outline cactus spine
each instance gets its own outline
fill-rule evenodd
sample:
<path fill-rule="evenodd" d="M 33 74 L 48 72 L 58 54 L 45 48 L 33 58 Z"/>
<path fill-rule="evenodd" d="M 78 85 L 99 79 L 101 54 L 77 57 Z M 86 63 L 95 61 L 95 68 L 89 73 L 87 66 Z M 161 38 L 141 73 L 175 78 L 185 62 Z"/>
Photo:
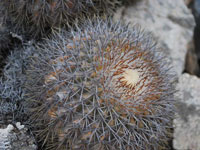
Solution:
<path fill-rule="evenodd" d="M 99 149 L 116 150 L 133 149 L 159 149 L 164 146 L 168 136 L 168 130 L 171 128 L 170 121 L 173 116 L 174 108 L 174 96 L 173 98 L 175 76 L 169 67 L 169 63 L 163 53 L 157 49 L 150 36 L 142 32 L 137 28 L 132 28 L 118 24 L 114 24 L 108 20 L 95 19 L 94 21 L 86 20 L 82 26 L 68 32 L 56 33 L 53 37 L 34 47 L 37 55 L 30 57 L 29 63 L 32 64 L 27 67 L 26 73 L 27 79 L 24 86 L 27 97 L 27 108 L 31 115 L 30 124 L 32 124 L 39 140 L 45 144 L 47 149 Z"/>
<path fill-rule="evenodd" d="M 20 33 L 24 33 L 30 37 L 34 37 L 38 38 L 38 37 L 46 35 L 50 32 L 52 28 L 57 28 L 65 26 L 73 26 L 75 20 L 83 17 L 84 16 L 90 16 L 96 13 L 102 13 L 106 12 L 110 14 L 116 6 L 120 4 L 120 0 L 25 0 L 1 0 L 0 5 L 2 5 L 6 13 L 6 17 L 10 24 L 11 22 L 14 29 Z"/>

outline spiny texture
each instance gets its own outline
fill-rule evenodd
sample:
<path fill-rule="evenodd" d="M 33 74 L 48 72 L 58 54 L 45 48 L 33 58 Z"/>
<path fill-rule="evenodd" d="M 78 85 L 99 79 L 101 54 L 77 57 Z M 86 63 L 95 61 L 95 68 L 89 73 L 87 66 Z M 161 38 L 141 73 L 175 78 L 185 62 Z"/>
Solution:
<path fill-rule="evenodd" d="M 6 64 L 7 56 L 10 55 L 11 51 L 15 48 L 13 47 L 17 47 L 23 42 L 22 39 L 24 37 L 19 37 L 21 36 L 14 34 L 17 32 L 13 29 L 14 30 L 11 30 L 11 26 L 10 24 L 6 24 L 5 20 L 6 20 L 5 10 L 3 10 L 3 8 L 1 4 L 0 3 L 0 77 L 3 73 L 2 72 L 4 67 Z M 0 2 L 1 3 L 1 0 Z"/>
<path fill-rule="evenodd" d="M 9 32 L 5 27 L 6 26 L 0 25 L 0 52 L 1 52 L 9 48 L 11 43 L 11 40 Z"/>
<path fill-rule="evenodd" d="M 14 118 L 13 115 L 15 115 L 15 113 L 17 109 L 17 107 L 15 103 L 14 105 L 11 101 L 7 102 L 8 100 L 7 101 L 2 99 L 0 99 L 0 127 L 3 125 L 10 123 L 13 121 L 14 121 L 15 116 Z"/>
<path fill-rule="evenodd" d="M 4 6 L 7 18 L 12 25 L 16 31 L 23 33 L 27 33 L 28 36 L 38 37 L 47 33 L 50 32 L 51 28 L 56 27 L 73 25 L 75 19 L 79 19 L 85 16 L 90 16 L 96 13 L 106 12 L 110 14 L 118 4 L 120 4 L 119 0 L 1 0 L 0 5 Z"/>
<path fill-rule="evenodd" d="M 11 40 L 10 38 L 8 29 L 6 27 L 3 22 L 4 18 L 3 16 L 4 12 L 3 13 L 2 8 L 0 5 L 0 74 L 1 76 L 2 69 L 5 64 L 4 63 L 5 58 L 8 52 L 8 48 L 9 49 L 11 44 Z"/>
<path fill-rule="evenodd" d="M 0 78 L 0 125 L 5 124 L 11 123 L 25 119 L 23 107 L 22 103 L 23 97 L 22 82 L 24 82 L 23 73 L 23 71 L 26 67 L 26 58 L 30 56 L 31 52 L 30 51 L 31 47 L 26 49 L 26 53 L 22 50 L 16 50 L 21 48 L 16 48 L 8 57 L 5 62 L 6 62 L 6 64 L 3 70 L 2 76 Z"/>
<path fill-rule="evenodd" d="M 0 26 L 0 75 L 1 75 L 3 67 L 5 64 L 5 59 L 6 57 L 9 53 L 9 49 L 11 46 L 11 39 L 9 33 L 7 31 L 6 32 L 4 28 Z"/>
<path fill-rule="evenodd" d="M 87 150 L 133 150 L 162 149 L 169 136 L 168 132 L 171 127 L 170 121 L 173 116 L 174 108 L 174 96 L 173 98 L 175 76 L 171 70 L 168 62 L 162 52 L 158 50 L 152 41 L 151 37 L 146 34 L 141 32 L 138 28 L 132 28 L 118 24 L 114 24 L 110 21 L 103 21 L 98 19 L 94 21 L 87 20 L 81 27 L 77 27 L 74 31 L 55 34 L 52 39 L 47 39 L 44 43 L 35 46 L 35 52 L 38 54 L 29 58 L 29 64 L 26 71 L 27 80 L 24 86 L 27 99 L 27 108 L 31 116 L 30 123 L 39 140 L 46 144 L 46 149 L 54 149 L 65 150 L 70 149 L 74 150 L 78 149 Z"/>

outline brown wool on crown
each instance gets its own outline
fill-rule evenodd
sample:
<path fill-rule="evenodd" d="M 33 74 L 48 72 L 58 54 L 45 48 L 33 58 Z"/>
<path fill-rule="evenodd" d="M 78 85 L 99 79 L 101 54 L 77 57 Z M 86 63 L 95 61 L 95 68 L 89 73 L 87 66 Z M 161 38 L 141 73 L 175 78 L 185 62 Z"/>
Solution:
<path fill-rule="evenodd" d="M 114 43 L 113 45 L 106 48 L 107 52 L 102 56 L 97 57 L 99 63 L 97 69 L 97 73 L 102 71 L 104 75 L 103 76 L 102 80 L 100 80 L 102 85 L 107 84 L 108 81 L 110 85 L 109 87 L 104 86 L 104 91 L 113 93 L 113 95 L 118 95 L 117 99 L 110 99 L 112 100 L 107 99 L 102 101 L 108 101 L 105 103 L 117 104 L 116 108 L 121 108 L 120 111 L 123 112 L 125 111 L 122 109 L 129 109 L 129 111 L 133 111 L 134 113 L 139 114 L 147 115 L 153 110 L 150 110 L 149 105 L 153 104 L 157 100 L 158 100 L 162 93 L 161 92 L 160 85 L 158 85 L 162 83 L 162 77 L 158 75 L 160 70 L 156 69 L 156 64 L 151 63 L 151 60 L 143 57 L 148 54 L 146 52 L 142 52 L 136 47 L 130 47 L 127 40 L 127 44 L 121 45 L 119 44 L 116 48 Z M 142 103 L 137 105 L 136 102 Z M 112 51 L 110 50 L 112 47 Z"/>
<path fill-rule="evenodd" d="M 43 142 L 44 148 L 65 150 L 68 149 L 99 150 L 103 149 L 108 150 L 113 149 L 117 150 L 134 149 L 138 150 L 153 149 L 159 149 L 160 146 L 165 146 L 171 126 L 170 121 L 173 116 L 174 110 L 174 83 L 175 79 L 173 73 L 170 69 L 163 53 L 159 51 L 151 41 L 151 38 L 143 33 L 137 28 L 132 28 L 119 24 L 115 24 L 108 20 L 95 19 L 92 21 L 87 19 L 82 26 L 68 32 L 55 33 L 53 37 L 36 46 L 35 49 L 38 55 L 30 58 L 26 73 L 27 79 L 24 85 L 26 92 L 26 101 L 30 111 L 30 119 L 33 131 L 37 136 L 38 140 Z"/>

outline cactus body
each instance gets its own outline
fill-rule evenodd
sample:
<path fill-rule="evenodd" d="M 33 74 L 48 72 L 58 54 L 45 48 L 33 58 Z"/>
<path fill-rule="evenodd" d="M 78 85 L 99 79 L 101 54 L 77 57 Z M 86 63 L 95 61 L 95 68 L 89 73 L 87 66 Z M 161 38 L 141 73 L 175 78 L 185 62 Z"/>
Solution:
<path fill-rule="evenodd" d="M 2 28 L 0 26 L 0 75 L 2 74 L 2 70 L 5 64 L 5 59 L 9 52 L 9 48 L 11 47 L 11 39 L 9 33 Z"/>
<path fill-rule="evenodd" d="M 48 39 L 35 47 L 36 55 L 30 58 L 29 62 L 30 64 L 26 71 L 27 80 L 24 86 L 27 99 L 27 108 L 31 115 L 30 123 L 34 127 L 33 131 L 37 134 L 38 139 L 46 144 L 46 148 L 64 150 L 70 149 L 74 150 L 79 149 L 87 150 L 91 149 L 104 150 L 160 149 L 166 141 L 168 136 L 168 131 L 171 127 L 170 120 L 173 115 L 174 91 L 174 75 L 169 68 L 168 62 L 162 52 L 158 50 L 151 40 L 151 37 L 142 32 L 137 28 L 132 28 L 118 24 L 114 24 L 110 21 L 105 21 L 98 19 L 94 21 L 87 20 L 82 26 L 68 32 L 56 33 L 52 39 Z"/>
<path fill-rule="evenodd" d="M 4 6 L 5 11 L 7 19 L 12 25 L 15 31 L 19 31 L 20 34 L 23 33 L 30 37 L 34 37 L 38 38 L 42 35 L 47 35 L 54 27 L 58 28 L 62 26 L 69 26 L 73 25 L 74 21 L 83 17 L 83 16 L 87 16 L 94 15 L 94 13 L 108 12 L 109 14 L 120 2 L 117 0 L 1 0 L 0 5 Z"/>
<path fill-rule="evenodd" d="M 23 70 L 25 70 L 27 62 L 27 57 L 31 57 L 32 53 L 31 45 L 28 49 L 27 47 L 25 52 L 23 49 L 20 50 L 21 47 L 16 47 L 13 52 L 12 50 L 6 59 L 5 61 L 5 65 L 2 72 L 2 76 L 0 78 L 0 127 L 2 124 L 6 124 L 15 123 L 16 121 L 20 121 L 22 122 L 27 119 L 25 116 L 23 105 L 23 93 L 22 82 L 24 82 Z"/>
<path fill-rule="evenodd" d="M 2 69 L 5 64 L 4 63 L 5 58 L 8 53 L 8 48 L 10 48 L 11 42 L 11 41 L 8 30 L 5 26 L 3 22 L 4 17 L 3 16 L 2 14 L 4 14 L 3 10 L 2 12 L 2 7 L 0 4 L 0 74 L 1 76 Z"/>

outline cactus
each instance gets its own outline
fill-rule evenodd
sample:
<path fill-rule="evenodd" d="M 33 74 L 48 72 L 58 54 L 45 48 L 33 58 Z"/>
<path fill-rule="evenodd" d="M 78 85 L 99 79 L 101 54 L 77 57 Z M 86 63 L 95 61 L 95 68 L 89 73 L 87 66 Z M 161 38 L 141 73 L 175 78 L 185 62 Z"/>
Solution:
<path fill-rule="evenodd" d="M 9 34 L 8 30 L 7 29 L 3 23 L 3 20 L 4 18 L 2 14 L 5 12 L 2 11 L 2 7 L 0 5 L 0 75 L 2 70 L 2 69 L 5 64 L 4 63 L 5 58 L 4 60 L 5 56 L 6 57 L 8 50 L 10 47 L 11 40 Z"/>
<path fill-rule="evenodd" d="M 30 0 L 24 1 L 26 0 L 1 0 L 0 5 L 4 6 L 4 10 L 6 11 L 7 17 L 9 21 L 17 32 L 21 33 L 26 33 L 27 36 L 36 37 L 38 38 L 42 35 L 47 35 L 51 30 L 51 28 L 63 26 L 70 26 L 74 24 L 75 19 L 81 18 L 85 16 L 93 15 L 95 11 L 97 13 L 106 12 L 111 13 L 114 8 L 120 3 L 118 0 L 33 0 L 35 1 Z"/>
<path fill-rule="evenodd" d="M 26 98 L 26 106 L 27 110 L 30 114 L 30 124 L 39 141 L 41 141 L 46 149 L 57 149 L 61 150 L 72 149 L 81 149 L 85 150 L 91 149 L 104 150 L 160 149 L 165 146 L 166 142 L 170 136 L 169 131 L 171 127 L 170 121 L 174 113 L 174 90 L 175 76 L 173 72 L 170 68 L 170 64 L 163 52 L 158 49 L 150 36 L 136 27 L 123 26 L 119 23 L 115 24 L 108 20 L 95 19 L 94 21 L 86 20 L 85 23 L 75 29 L 68 32 L 55 33 L 54 36 L 35 46 L 36 55 L 32 56 L 28 59 L 29 64 L 25 72 L 27 78 L 24 87 Z"/>
<path fill-rule="evenodd" d="M 1 34 L 0 39 L 0 52 L 3 52 L 4 50 L 9 48 L 11 43 L 11 40 L 9 32 L 4 26 L 0 26 L 0 36 Z"/>
<path fill-rule="evenodd" d="M 8 54 L 9 53 L 8 49 L 9 49 L 11 45 L 9 44 L 11 44 L 11 40 L 9 35 L 7 31 L 2 31 L 5 30 L 0 27 L 0 74 L 2 74 L 2 70 L 4 65 L 5 65 L 5 58 Z"/>
<path fill-rule="evenodd" d="M 0 76 L 2 73 L 2 71 L 5 65 L 6 65 L 6 61 L 7 57 L 11 52 L 14 48 L 16 46 L 17 48 L 17 45 L 21 44 L 23 39 L 19 36 L 14 34 L 15 30 L 12 30 L 14 32 L 11 32 L 11 26 L 12 25 L 6 24 L 5 19 L 6 21 L 6 17 L 2 14 L 5 14 L 5 12 L 0 4 Z"/>
<path fill-rule="evenodd" d="M 15 104 L 12 103 L 14 102 L 2 99 L 0 99 L 0 128 L 3 125 L 8 124 L 12 122 L 16 119 L 17 113 L 19 110 L 17 112 L 17 105 Z"/>
<path fill-rule="evenodd" d="M 20 47 L 16 47 L 15 51 L 11 51 L 5 62 L 6 64 L 3 70 L 2 75 L 0 78 L 0 125 L 5 124 L 13 123 L 17 121 L 24 121 L 24 119 L 28 119 L 25 116 L 23 105 L 23 93 L 22 82 L 24 82 L 24 78 L 23 71 L 25 69 L 26 65 L 26 59 L 32 55 L 32 50 L 30 45 L 29 48 L 26 48 L 26 51 L 20 50 Z"/>

